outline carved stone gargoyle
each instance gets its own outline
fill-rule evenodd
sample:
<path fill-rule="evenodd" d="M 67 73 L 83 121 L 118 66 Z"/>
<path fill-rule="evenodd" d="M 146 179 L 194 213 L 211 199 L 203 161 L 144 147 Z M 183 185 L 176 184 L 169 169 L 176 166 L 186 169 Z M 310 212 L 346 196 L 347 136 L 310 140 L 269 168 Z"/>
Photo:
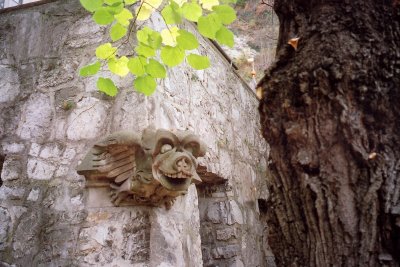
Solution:
<path fill-rule="evenodd" d="M 159 206 L 163 204 L 169 208 L 177 196 L 185 194 L 191 183 L 200 183 L 201 179 L 196 171 L 197 165 L 196 157 L 204 156 L 206 151 L 205 146 L 197 136 L 188 131 L 169 131 L 162 129 L 156 130 L 148 128 L 143 131 L 141 140 L 133 132 L 117 132 L 106 137 L 93 146 L 77 168 L 77 172 L 85 176 L 88 187 L 108 184 L 111 188 L 111 201 L 116 205 L 142 205 Z"/>

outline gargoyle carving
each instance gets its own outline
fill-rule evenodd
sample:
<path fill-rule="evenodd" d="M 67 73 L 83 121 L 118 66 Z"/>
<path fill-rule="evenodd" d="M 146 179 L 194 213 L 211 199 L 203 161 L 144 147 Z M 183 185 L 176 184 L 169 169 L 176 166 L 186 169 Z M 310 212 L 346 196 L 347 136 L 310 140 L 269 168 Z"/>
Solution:
<path fill-rule="evenodd" d="M 143 132 L 141 140 L 133 132 L 117 132 L 108 136 L 93 146 L 77 168 L 77 172 L 85 176 L 88 186 L 98 186 L 106 182 L 112 189 L 111 200 L 116 206 L 133 204 L 159 206 L 163 204 L 169 208 L 177 196 L 185 194 L 191 183 L 200 183 L 201 179 L 196 171 L 197 165 L 196 158 L 205 155 L 205 146 L 195 135 L 188 131 L 169 131 L 162 129 L 156 130 L 148 128 Z"/>

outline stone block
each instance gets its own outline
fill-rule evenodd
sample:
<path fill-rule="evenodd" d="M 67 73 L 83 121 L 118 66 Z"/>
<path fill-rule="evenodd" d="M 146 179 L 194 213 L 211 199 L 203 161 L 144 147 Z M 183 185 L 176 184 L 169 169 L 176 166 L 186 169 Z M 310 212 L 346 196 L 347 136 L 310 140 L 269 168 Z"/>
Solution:
<path fill-rule="evenodd" d="M 20 258 L 28 256 L 26 255 L 32 256 L 40 250 L 38 244 L 40 236 L 39 234 L 40 232 L 41 221 L 38 213 L 33 212 L 27 216 L 23 216 L 17 228 L 13 237 L 12 251 L 14 258 Z"/>
<path fill-rule="evenodd" d="M 213 225 L 210 225 L 210 223 L 202 222 L 201 227 L 201 232 L 200 230 L 201 237 L 201 241 L 202 245 L 207 245 L 212 244 L 215 242 L 214 237 L 214 233 L 213 235 L 214 229 Z"/>
<path fill-rule="evenodd" d="M 23 188 L 19 188 L 9 187 L 3 185 L 3 186 L 0 187 L 0 199 L 7 200 L 19 200 L 23 198 L 25 191 Z"/>
<path fill-rule="evenodd" d="M 57 169 L 57 170 L 55 174 L 56 177 L 61 177 L 67 175 L 69 170 L 69 166 L 63 166 L 65 165 L 61 166 Z"/>
<path fill-rule="evenodd" d="M 39 75 L 38 84 L 39 88 L 43 88 L 48 89 L 52 87 L 56 87 L 64 84 L 68 82 L 73 80 L 79 63 L 72 58 L 44 58 L 41 62 L 41 67 Z"/>
<path fill-rule="evenodd" d="M 227 228 L 217 229 L 216 232 L 216 236 L 217 240 L 222 241 L 226 241 L 232 238 L 236 238 L 235 239 L 238 237 L 237 233 L 237 229 L 233 227 L 225 227 Z"/>
<path fill-rule="evenodd" d="M 149 124 L 148 120 L 149 115 L 149 111 L 147 109 L 147 100 L 145 96 L 139 95 L 136 92 L 129 91 L 125 92 L 121 92 L 121 95 L 116 104 L 119 109 L 123 111 L 116 113 L 114 119 L 112 123 L 112 129 L 116 131 L 122 129 L 136 131 L 139 133 L 143 129 Z"/>
<path fill-rule="evenodd" d="M 75 149 L 71 148 L 66 148 L 62 156 L 62 163 L 65 163 L 66 164 L 73 160 L 76 154 L 76 153 Z"/>
<path fill-rule="evenodd" d="M 6 247 L 6 243 L 9 231 L 11 224 L 11 217 L 7 209 L 0 207 L 0 251 L 4 249 Z"/>
<path fill-rule="evenodd" d="M 206 215 L 206 220 L 210 221 L 214 223 L 222 223 L 223 221 L 223 214 L 226 214 L 226 209 L 224 203 L 225 202 L 215 202 L 209 204 Z"/>
<path fill-rule="evenodd" d="M 208 247 L 203 246 L 202 249 L 202 257 L 203 261 L 209 261 L 211 259 L 211 255 L 210 248 Z"/>
<path fill-rule="evenodd" d="M 3 148 L 3 152 L 6 154 L 11 154 L 20 153 L 24 151 L 25 147 L 26 146 L 22 143 L 11 143 L 5 142 L 2 146 Z"/>
<path fill-rule="evenodd" d="M 3 181 L 9 181 L 18 179 L 21 175 L 21 159 L 17 157 L 9 157 L 9 156 L 5 159 L 1 173 L 1 176 L 0 176 Z"/>
<path fill-rule="evenodd" d="M 150 218 L 148 212 L 140 212 L 136 211 L 131 208 L 105 209 L 90 209 L 88 216 L 86 218 L 86 227 L 80 231 L 78 243 L 79 257 L 79 261 L 98 266 L 102 265 L 107 266 L 137 266 L 146 266 L 150 256 Z M 120 261 L 117 265 L 111 263 L 120 258 Z"/>
<path fill-rule="evenodd" d="M 28 161 L 27 166 L 27 170 L 28 178 L 38 180 L 48 180 L 52 178 L 57 167 L 53 165 L 53 164 L 40 159 L 33 158 L 29 158 Z"/>
<path fill-rule="evenodd" d="M 0 65 L 0 71 L 1 75 L 0 84 L 0 103 L 6 103 L 11 102 L 16 99 L 20 91 L 20 84 L 18 76 L 16 69 L 10 66 L 8 66 Z"/>
<path fill-rule="evenodd" d="M 32 156 L 39 156 L 40 151 L 41 147 L 41 145 L 36 143 L 32 143 L 29 151 L 29 155 Z"/>
<path fill-rule="evenodd" d="M 68 37 L 65 43 L 67 47 L 74 48 L 80 48 L 86 46 L 95 44 L 101 42 L 104 37 L 101 29 L 99 25 L 92 23 L 91 17 L 87 16 L 77 20 L 74 24 L 67 28 L 68 32 Z"/>
<path fill-rule="evenodd" d="M 230 262 L 229 267 L 245 267 L 245 266 L 242 260 L 238 259 L 236 259 L 231 263 Z"/>
<path fill-rule="evenodd" d="M 49 133 L 51 128 L 51 123 L 53 107 L 50 100 L 50 97 L 44 94 L 40 93 L 32 94 L 28 101 L 25 103 L 19 124 L 17 131 L 18 137 L 19 135 L 22 139 L 31 140 L 35 140 L 37 139 L 44 140 Z"/>
<path fill-rule="evenodd" d="M 38 200 L 40 192 L 40 190 L 38 189 L 32 189 L 29 194 L 27 200 L 30 201 L 34 202 Z"/>
<path fill-rule="evenodd" d="M 227 224 L 231 225 L 235 223 L 242 224 L 244 223 L 243 215 L 241 210 L 239 206 L 235 200 L 230 200 L 229 202 L 230 208 L 228 220 Z"/>
<path fill-rule="evenodd" d="M 237 244 L 233 244 L 231 245 L 221 246 L 216 248 L 212 250 L 212 255 L 214 259 L 228 259 L 236 256 L 240 254 L 240 246 Z"/>
<path fill-rule="evenodd" d="M 59 144 L 48 144 L 44 146 L 43 146 L 40 153 L 40 157 L 44 159 L 46 159 L 59 160 L 63 151 L 63 147 Z"/>
<path fill-rule="evenodd" d="M 5 262 L 0 262 L 0 266 L 3 267 L 16 267 L 16 265 L 14 264 L 9 264 Z"/>
<path fill-rule="evenodd" d="M 104 126 L 109 116 L 108 111 L 108 105 L 95 98 L 91 97 L 84 98 L 77 103 L 77 107 L 73 110 L 69 116 L 68 121 L 67 132 L 67 136 L 69 140 L 79 140 L 92 139 L 98 137 L 102 134 L 104 130 Z"/>

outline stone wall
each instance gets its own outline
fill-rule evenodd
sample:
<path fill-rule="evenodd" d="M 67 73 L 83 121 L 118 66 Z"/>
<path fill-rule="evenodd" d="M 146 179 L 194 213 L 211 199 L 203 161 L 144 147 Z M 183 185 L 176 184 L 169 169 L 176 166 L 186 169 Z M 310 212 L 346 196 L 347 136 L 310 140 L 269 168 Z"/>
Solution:
<path fill-rule="evenodd" d="M 210 55 L 212 67 L 204 71 L 191 70 L 186 64 L 168 71 L 168 78 L 160 82 L 156 93 L 148 98 L 133 91 L 131 78 L 116 79 L 121 92 L 113 99 L 98 92 L 95 85 L 97 77 L 83 79 L 77 76 L 77 69 L 94 60 L 94 49 L 107 39 L 106 28 L 96 26 L 76 0 L 62 0 L 4 13 L 0 16 L 0 159 L 1 172 L 0 193 L 0 265 L 31 266 L 175 266 L 266 266 L 267 246 L 263 234 L 265 226 L 259 214 L 258 199 L 269 195 L 262 180 L 266 170 L 266 146 L 259 132 L 259 122 L 256 97 L 234 72 L 227 61 L 209 41 L 202 39 L 199 53 Z M 187 196 L 179 197 L 171 209 L 143 207 L 112 207 L 106 191 L 95 197 L 85 187 L 85 178 L 76 173 L 75 169 L 79 161 L 98 138 L 119 130 L 128 130 L 139 133 L 149 125 L 169 129 L 189 129 L 198 134 L 208 147 L 208 152 L 200 164 L 208 169 L 204 172 L 213 183 L 198 187 L 190 186 Z M 164 27 L 160 18 L 156 14 L 152 19 L 152 26 L 159 29 Z"/>

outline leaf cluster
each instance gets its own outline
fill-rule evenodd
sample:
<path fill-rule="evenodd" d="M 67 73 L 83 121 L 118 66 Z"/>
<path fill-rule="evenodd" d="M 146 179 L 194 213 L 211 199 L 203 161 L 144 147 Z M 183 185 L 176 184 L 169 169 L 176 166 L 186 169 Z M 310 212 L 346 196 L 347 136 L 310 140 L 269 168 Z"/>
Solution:
<path fill-rule="evenodd" d="M 236 12 L 229 4 L 235 3 L 236 0 L 98 0 L 80 0 L 81 5 L 88 11 L 92 13 L 92 18 L 96 24 L 109 26 L 109 34 L 111 41 L 98 46 L 95 53 L 97 61 L 80 69 L 80 75 L 84 77 L 97 74 L 102 67 L 106 68 L 112 73 L 121 77 L 131 74 L 135 76 L 133 85 L 136 90 L 146 95 L 151 95 L 156 89 L 157 84 L 156 79 L 161 79 L 167 76 L 167 68 L 179 65 L 186 59 L 188 64 L 193 68 L 199 70 L 206 69 L 211 65 L 208 56 L 199 55 L 195 51 L 200 45 L 196 35 L 179 27 L 186 20 L 196 23 L 199 33 L 205 37 L 212 39 L 223 45 L 232 47 L 234 43 L 234 34 L 226 27 L 236 19 Z M 114 96 L 119 92 L 112 79 L 100 77 L 97 82 L 98 89 L 108 95 Z M 143 26 L 144 22 L 150 18 L 154 12 L 160 13 L 167 27 L 159 32 L 147 26 Z M 123 45 L 130 43 L 130 35 L 135 32 L 137 41 L 133 48 L 132 53 L 128 55 L 122 55 L 119 48 Z"/>

